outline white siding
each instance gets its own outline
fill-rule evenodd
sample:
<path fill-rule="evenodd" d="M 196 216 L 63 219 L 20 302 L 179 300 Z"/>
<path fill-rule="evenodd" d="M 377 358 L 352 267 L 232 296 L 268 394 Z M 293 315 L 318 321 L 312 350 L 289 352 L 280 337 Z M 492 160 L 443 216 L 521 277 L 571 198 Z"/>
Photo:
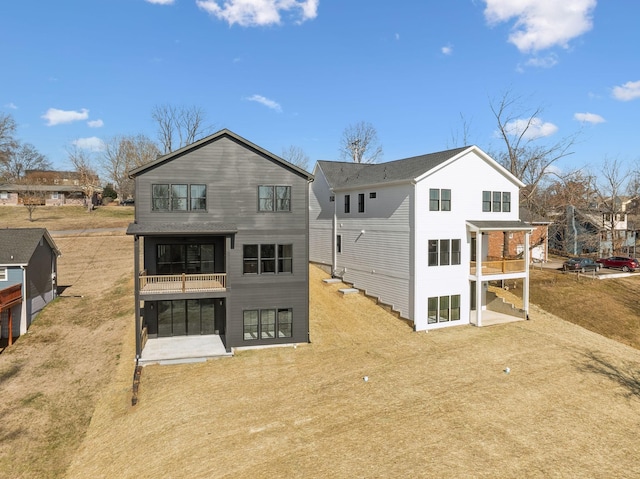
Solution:
<path fill-rule="evenodd" d="M 466 227 L 466 221 L 505 221 L 518 219 L 518 185 L 503 175 L 491 164 L 472 151 L 444 168 L 427 176 L 416 184 L 416 206 L 415 297 L 415 314 L 413 318 L 416 330 L 421 330 L 469 323 L 470 311 L 470 236 Z M 427 325 L 427 301 L 429 297 L 457 295 L 461 294 L 461 317 L 460 321 Z M 428 266 L 428 243 L 429 239 L 461 239 L 461 265 Z M 482 194 L 484 190 L 491 191 L 511 192 L 511 212 L 482 212 Z M 429 192 L 430 188 L 451 189 L 451 211 L 429 211 Z"/>

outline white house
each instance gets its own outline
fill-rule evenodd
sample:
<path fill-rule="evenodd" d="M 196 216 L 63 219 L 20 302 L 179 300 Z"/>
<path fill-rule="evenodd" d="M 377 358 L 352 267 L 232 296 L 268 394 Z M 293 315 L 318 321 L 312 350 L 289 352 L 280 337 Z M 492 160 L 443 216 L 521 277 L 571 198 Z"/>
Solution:
<path fill-rule="evenodd" d="M 502 257 L 489 257 L 489 238 L 513 238 L 512 232 L 524 232 L 519 250 L 528 251 L 531 226 L 519 220 L 519 189 L 525 185 L 475 145 L 379 164 L 363 164 L 321 161 L 315 166 L 315 180 L 310 186 L 310 261 L 329 267 L 333 275 L 387 304 L 402 317 L 412 321 L 416 331 L 470 323 L 481 327 L 488 281 L 523 279 L 523 317 L 527 315 L 529 262 L 521 257 L 509 258 L 507 246 Z M 481 260 L 482 268 L 476 268 L 476 257 Z M 476 308 L 476 298 L 480 298 L 482 307 Z"/>

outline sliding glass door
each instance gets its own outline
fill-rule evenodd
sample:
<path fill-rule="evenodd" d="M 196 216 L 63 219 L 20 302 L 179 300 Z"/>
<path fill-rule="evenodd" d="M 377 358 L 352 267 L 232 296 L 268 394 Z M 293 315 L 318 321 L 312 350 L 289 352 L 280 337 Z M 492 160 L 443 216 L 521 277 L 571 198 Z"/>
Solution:
<path fill-rule="evenodd" d="M 215 334 L 216 329 L 215 306 L 216 301 L 220 302 L 222 307 L 224 300 L 218 299 L 195 299 L 193 300 L 169 300 L 157 302 L 158 312 L 158 337 L 163 337 L 193 335 Z"/>

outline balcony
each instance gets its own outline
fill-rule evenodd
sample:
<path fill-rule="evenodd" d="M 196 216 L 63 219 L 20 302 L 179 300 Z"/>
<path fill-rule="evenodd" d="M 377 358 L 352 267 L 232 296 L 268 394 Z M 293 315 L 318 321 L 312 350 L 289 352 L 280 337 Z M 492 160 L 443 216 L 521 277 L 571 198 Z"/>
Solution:
<path fill-rule="evenodd" d="M 146 294 L 189 293 L 192 292 L 222 292 L 226 291 L 226 273 L 185 274 L 167 275 L 148 275 L 144 270 L 139 277 L 139 292 Z"/>
<path fill-rule="evenodd" d="M 484 276 L 504 274 L 525 272 L 526 266 L 524 259 L 511 259 L 504 258 L 500 259 L 489 259 L 481 262 L 482 274 Z M 477 262 L 473 261 L 470 264 L 470 272 L 472 275 L 476 275 Z"/>

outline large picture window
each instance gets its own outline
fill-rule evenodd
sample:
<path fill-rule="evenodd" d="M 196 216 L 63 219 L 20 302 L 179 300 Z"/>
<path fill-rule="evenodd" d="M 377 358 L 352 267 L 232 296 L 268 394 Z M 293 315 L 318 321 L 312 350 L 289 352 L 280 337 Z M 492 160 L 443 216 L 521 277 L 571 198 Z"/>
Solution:
<path fill-rule="evenodd" d="M 293 247 L 291 244 L 282 244 L 278 245 L 274 244 L 249 244 L 243 246 L 243 274 L 271 274 L 292 273 Z"/>
<path fill-rule="evenodd" d="M 278 308 L 276 309 L 261 309 L 247 310 L 243 311 L 243 340 L 249 340 L 287 338 L 292 337 L 293 321 L 293 314 L 291 308 Z"/>
<path fill-rule="evenodd" d="M 152 211 L 202 211 L 206 210 L 206 185 L 202 184 L 154 184 L 152 187 Z"/>
<path fill-rule="evenodd" d="M 259 211 L 264 212 L 276 212 L 291 211 L 291 186 L 260 185 L 258 188 Z"/>

